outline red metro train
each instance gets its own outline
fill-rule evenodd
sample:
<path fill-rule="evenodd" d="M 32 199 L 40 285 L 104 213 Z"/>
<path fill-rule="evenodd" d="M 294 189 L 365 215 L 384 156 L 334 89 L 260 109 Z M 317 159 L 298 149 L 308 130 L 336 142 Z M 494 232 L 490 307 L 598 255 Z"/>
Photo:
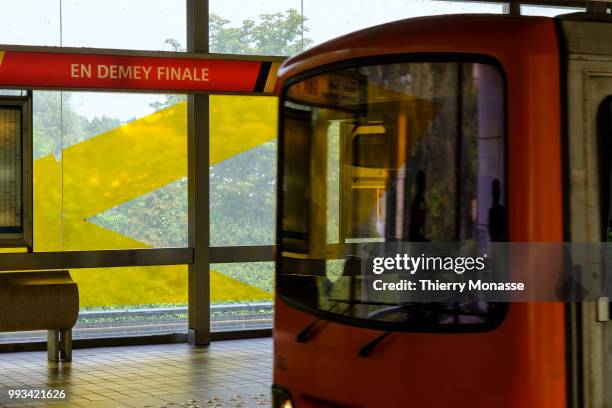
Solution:
<path fill-rule="evenodd" d="M 612 220 L 610 186 L 612 123 L 612 18 L 582 13 L 555 18 L 502 15 L 457 15 L 408 19 L 359 31 L 322 44 L 286 61 L 279 70 L 280 119 L 274 353 L 274 407 L 336 407 L 612 407 L 612 324 L 607 318 L 607 303 L 522 302 L 486 305 L 478 317 L 461 308 L 430 312 L 424 326 L 418 304 L 396 313 L 361 300 L 359 277 L 347 272 L 355 244 L 396 240 L 542 242 L 605 242 L 607 227 Z M 502 206 L 507 210 L 493 225 L 490 210 Z"/>

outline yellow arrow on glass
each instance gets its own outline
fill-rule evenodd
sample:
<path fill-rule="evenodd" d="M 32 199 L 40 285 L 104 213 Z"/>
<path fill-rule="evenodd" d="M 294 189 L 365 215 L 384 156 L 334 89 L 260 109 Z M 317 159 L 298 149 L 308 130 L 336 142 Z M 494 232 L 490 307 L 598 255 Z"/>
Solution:
<path fill-rule="evenodd" d="M 186 103 L 183 102 L 134 121 L 65 149 L 63 153 L 64 167 L 64 212 L 73 213 L 77 216 L 87 218 L 159 188 L 187 175 L 187 118 Z M 276 138 L 276 100 L 272 98 L 242 97 L 237 101 L 237 97 L 211 97 L 210 134 L 210 164 L 216 164 Z"/>
<path fill-rule="evenodd" d="M 91 217 L 153 191 L 187 175 L 187 109 L 184 101 L 64 149 L 61 164 L 51 154 L 34 162 L 34 230 L 35 251 L 145 248 L 149 245 L 116 232 L 99 226 L 88 221 Z M 277 103 L 275 98 L 224 96 L 211 96 L 210 127 L 210 164 L 214 165 L 274 139 L 276 135 L 276 115 Z M 151 268 L 129 268 L 130 278 L 123 279 L 123 285 L 135 279 L 132 285 L 124 286 L 125 293 L 117 292 L 113 295 L 119 303 L 131 299 L 137 303 L 182 303 L 176 297 L 186 297 L 186 287 L 167 287 L 165 298 L 156 291 L 138 295 L 130 295 L 140 281 L 144 286 L 152 284 Z M 108 270 L 90 270 L 73 274 L 82 287 L 84 305 L 108 305 L 108 299 L 99 296 L 109 296 L 106 290 L 97 290 L 96 282 L 101 285 L 108 281 Z M 237 300 L 271 298 L 268 293 L 213 271 L 213 281 L 233 290 L 213 293 L 212 299 L 222 300 L 228 296 L 238 296 Z M 175 282 L 174 278 L 178 272 L 184 277 L 184 266 L 155 267 L 155 281 Z"/>

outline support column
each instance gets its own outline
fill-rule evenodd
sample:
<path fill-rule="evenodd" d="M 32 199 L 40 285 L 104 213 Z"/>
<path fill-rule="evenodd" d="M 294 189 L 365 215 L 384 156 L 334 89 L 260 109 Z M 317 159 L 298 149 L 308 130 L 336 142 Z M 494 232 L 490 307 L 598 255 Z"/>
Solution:
<path fill-rule="evenodd" d="M 510 0 L 510 2 L 508 3 L 504 3 L 503 8 L 503 14 L 519 15 L 521 14 L 520 9 L 520 0 Z"/>
<path fill-rule="evenodd" d="M 189 325 L 188 340 L 191 345 L 197 346 L 208 345 L 210 341 L 210 246 L 209 231 L 209 95 L 189 95 L 188 100 L 188 245 L 194 249 L 194 263 L 189 265 L 188 276 L 188 301 Z M 208 0 L 187 0 L 187 50 L 191 52 L 208 53 L 209 48 L 208 39 Z"/>
<path fill-rule="evenodd" d="M 597 14 L 607 14 L 608 10 L 608 9 L 611 5 L 609 1 L 604 0 L 602 1 L 588 1 L 586 4 L 586 8 L 588 13 Z"/>

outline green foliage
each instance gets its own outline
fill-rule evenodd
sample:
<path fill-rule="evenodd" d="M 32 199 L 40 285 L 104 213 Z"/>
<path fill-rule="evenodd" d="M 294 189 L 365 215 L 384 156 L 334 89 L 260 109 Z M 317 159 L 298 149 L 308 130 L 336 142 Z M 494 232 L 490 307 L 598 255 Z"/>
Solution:
<path fill-rule="evenodd" d="M 299 53 L 313 41 L 303 36 L 309 29 L 303 25 L 307 19 L 294 9 L 288 9 L 287 11 L 270 14 L 263 14 L 259 16 L 259 21 L 249 20 L 244 20 L 241 27 L 229 27 L 230 21 L 212 13 L 210 17 L 209 26 L 210 51 L 217 53 L 241 54 L 276 55 L 290 56 Z"/>
<path fill-rule="evenodd" d="M 145 195 L 139 197 L 118 207 L 97 215 L 89 220 L 96 224 L 156 247 L 187 247 L 187 179 L 183 178 Z"/>
<path fill-rule="evenodd" d="M 52 152 L 59 156 L 61 152 L 62 141 L 61 108 L 60 98 L 61 93 L 55 92 L 38 91 L 34 92 L 33 101 L 33 158 L 36 159 L 47 155 Z"/>
<path fill-rule="evenodd" d="M 268 245 L 274 242 L 276 142 L 269 142 L 230 159 L 213 167 L 210 174 L 210 211 L 211 246 L 256 245 Z"/>
<path fill-rule="evenodd" d="M 149 104 L 149 106 L 157 111 L 161 110 L 167 107 L 186 101 L 187 97 L 184 95 L 169 94 L 171 95 L 165 95 L 163 101 L 157 101 Z"/>
<path fill-rule="evenodd" d="M 264 290 L 270 293 L 273 293 L 274 287 L 274 264 L 271 262 L 256 262 L 252 263 L 237 263 L 215 264 L 211 266 L 217 271 L 229 276 L 235 279 Z"/>

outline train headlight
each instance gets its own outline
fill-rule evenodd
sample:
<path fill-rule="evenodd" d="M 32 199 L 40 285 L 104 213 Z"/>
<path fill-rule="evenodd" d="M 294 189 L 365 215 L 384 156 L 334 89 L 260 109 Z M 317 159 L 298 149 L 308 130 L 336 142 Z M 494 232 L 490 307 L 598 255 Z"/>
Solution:
<path fill-rule="evenodd" d="M 294 408 L 294 406 L 290 393 L 287 389 L 280 387 L 277 385 L 272 385 L 272 397 L 273 401 L 272 408 Z"/>

